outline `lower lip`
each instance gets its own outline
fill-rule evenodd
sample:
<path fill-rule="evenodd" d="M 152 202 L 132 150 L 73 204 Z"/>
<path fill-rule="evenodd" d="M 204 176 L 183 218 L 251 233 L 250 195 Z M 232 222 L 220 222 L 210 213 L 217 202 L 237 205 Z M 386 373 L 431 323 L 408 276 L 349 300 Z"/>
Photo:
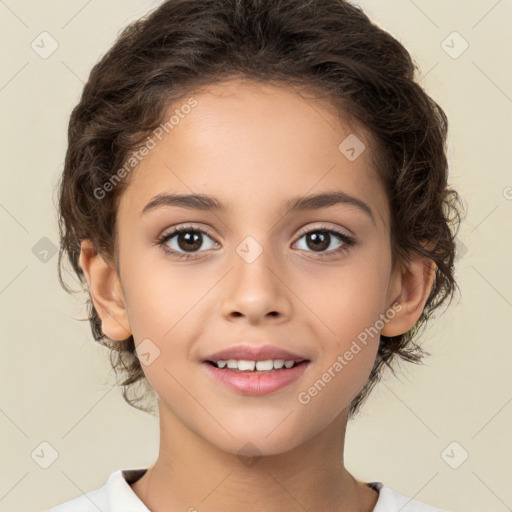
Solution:
<path fill-rule="evenodd" d="M 203 363 L 208 373 L 215 379 L 229 388 L 241 394 L 256 396 L 262 396 L 279 390 L 297 380 L 304 372 L 309 364 L 309 361 L 304 361 L 292 368 L 275 370 L 268 373 L 244 372 L 221 369 L 214 366 L 207 362 Z"/>

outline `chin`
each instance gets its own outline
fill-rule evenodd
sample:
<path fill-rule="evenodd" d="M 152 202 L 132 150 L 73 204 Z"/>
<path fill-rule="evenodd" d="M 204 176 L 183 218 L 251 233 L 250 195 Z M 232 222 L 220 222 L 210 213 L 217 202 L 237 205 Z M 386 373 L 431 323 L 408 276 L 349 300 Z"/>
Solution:
<path fill-rule="evenodd" d="M 266 456 L 273 456 L 283 454 L 297 447 L 303 440 L 299 438 L 298 433 L 279 426 L 272 433 L 267 424 L 260 429 L 252 428 L 235 431 L 232 425 L 229 431 L 233 437 L 226 434 L 220 439 L 213 439 L 209 436 L 206 440 L 224 452 L 239 456 L 241 460 Z M 303 430 L 299 431 L 304 434 Z"/>

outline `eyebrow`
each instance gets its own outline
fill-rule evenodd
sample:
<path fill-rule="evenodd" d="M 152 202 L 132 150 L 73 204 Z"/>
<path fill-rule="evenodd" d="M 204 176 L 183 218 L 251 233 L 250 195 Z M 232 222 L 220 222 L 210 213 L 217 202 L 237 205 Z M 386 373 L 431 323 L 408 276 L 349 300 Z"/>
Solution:
<path fill-rule="evenodd" d="M 341 204 L 353 206 L 368 215 L 375 225 L 375 218 L 371 209 L 365 202 L 358 198 L 338 190 L 339 191 L 327 192 L 313 195 L 294 197 L 284 203 L 282 210 L 285 214 L 294 213 L 310 210 L 317 210 Z M 175 206 L 204 211 L 212 211 L 225 212 L 227 207 L 212 196 L 204 194 L 176 194 L 160 193 L 152 198 L 146 205 L 142 211 L 141 215 L 160 207 L 167 206 Z"/>

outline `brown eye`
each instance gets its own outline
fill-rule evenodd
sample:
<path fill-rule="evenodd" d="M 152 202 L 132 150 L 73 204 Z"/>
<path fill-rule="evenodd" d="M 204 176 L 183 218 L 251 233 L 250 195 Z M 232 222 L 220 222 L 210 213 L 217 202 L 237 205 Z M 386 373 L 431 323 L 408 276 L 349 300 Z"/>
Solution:
<path fill-rule="evenodd" d="M 341 232 L 331 228 L 317 228 L 303 233 L 299 240 L 305 239 L 305 242 L 299 249 L 309 252 L 319 253 L 320 256 L 331 254 L 338 254 L 344 252 L 355 243 L 353 238 Z M 336 244 L 336 239 L 338 240 L 338 244 Z"/>
<path fill-rule="evenodd" d="M 186 258 L 190 254 L 204 252 L 199 250 L 199 249 L 205 245 L 205 241 L 208 239 L 212 241 L 211 246 L 205 248 L 214 248 L 217 244 L 206 232 L 200 229 L 192 227 L 182 227 L 173 230 L 173 231 L 160 237 L 158 241 L 158 245 L 162 246 L 165 251 L 170 254 Z"/>
<path fill-rule="evenodd" d="M 305 235 L 306 239 L 306 245 L 313 250 L 324 250 L 328 248 L 330 244 L 331 240 L 331 235 L 326 232 L 315 231 L 317 232 L 312 232 Z"/>
<path fill-rule="evenodd" d="M 203 243 L 202 239 L 202 235 L 197 232 L 186 231 L 188 232 L 182 232 L 178 234 L 176 240 L 178 245 L 180 249 L 187 251 L 193 251 L 199 249 Z"/>

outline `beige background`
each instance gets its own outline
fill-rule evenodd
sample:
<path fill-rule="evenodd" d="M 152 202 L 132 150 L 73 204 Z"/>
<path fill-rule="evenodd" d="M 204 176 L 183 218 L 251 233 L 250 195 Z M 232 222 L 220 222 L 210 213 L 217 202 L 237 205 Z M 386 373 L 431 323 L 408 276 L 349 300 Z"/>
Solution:
<path fill-rule="evenodd" d="M 512 316 L 511 240 L 512 184 L 510 141 L 512 136 L 511 1 L 364 0 L 359 2 L 371 18 L 405 44 L 422 70 L 422 84 L 445 110 L 450 120 L 449 150 L 451 181 L 468 203 L 468 215 L 458 237 L 464 252 L 458 262 L 457 278 L 463 294 L 424 334 L 424 344 L 433 354 L 425 366 L 404 365 L 401 379 L 388 378 L 379 385 L 359 417 L 347 427 L 346 464 L 356 477 L 367 481 L 380 480 L 405 495 L 436 504 L 454 512 L 503 512 L 512 508 L 512 442 L 511 438 L 512 394 L 510 371 Z M 58 246 L 55 187 L 65 158 L 67 120 L 92 66 L 109 47 L 121 28 L 159 3 L 147 0 L 37 1 L 0 0 L 0 59 L 1 153 L 0 224 L 2 240 L 0 270 L 1 345 L 0 446 L 0 511 L 37 511 L 103 485 L 115 469 L 152 464 L 158 452 L 158 420 L 125 405 L 119 390 L 110 386 L 114 381 L 105 350 L 93 343 L 88 323 L 75 320 L 86 316 L 80 300 L 66 295 L 57 282 L 57 256 L 50 253 L 45 264 L 32 251 L 44 236 Z M 48 31 L 60 46 L 49 58 L 43 60 L 30 46 L 42 31 Z M 470 44 L 464 54 L 452 59 L 441 43 L 455 30 Z M 59 454 L 58 458 L 45 470 L 30 455 L 41 451 L 41 442 L 48 442 Z M 454 39 L 452 52 L 461 47 L 462 40 Z M 467 451 L 469 458 L 456 469 L 449 467 L 458 465 Z"/>

